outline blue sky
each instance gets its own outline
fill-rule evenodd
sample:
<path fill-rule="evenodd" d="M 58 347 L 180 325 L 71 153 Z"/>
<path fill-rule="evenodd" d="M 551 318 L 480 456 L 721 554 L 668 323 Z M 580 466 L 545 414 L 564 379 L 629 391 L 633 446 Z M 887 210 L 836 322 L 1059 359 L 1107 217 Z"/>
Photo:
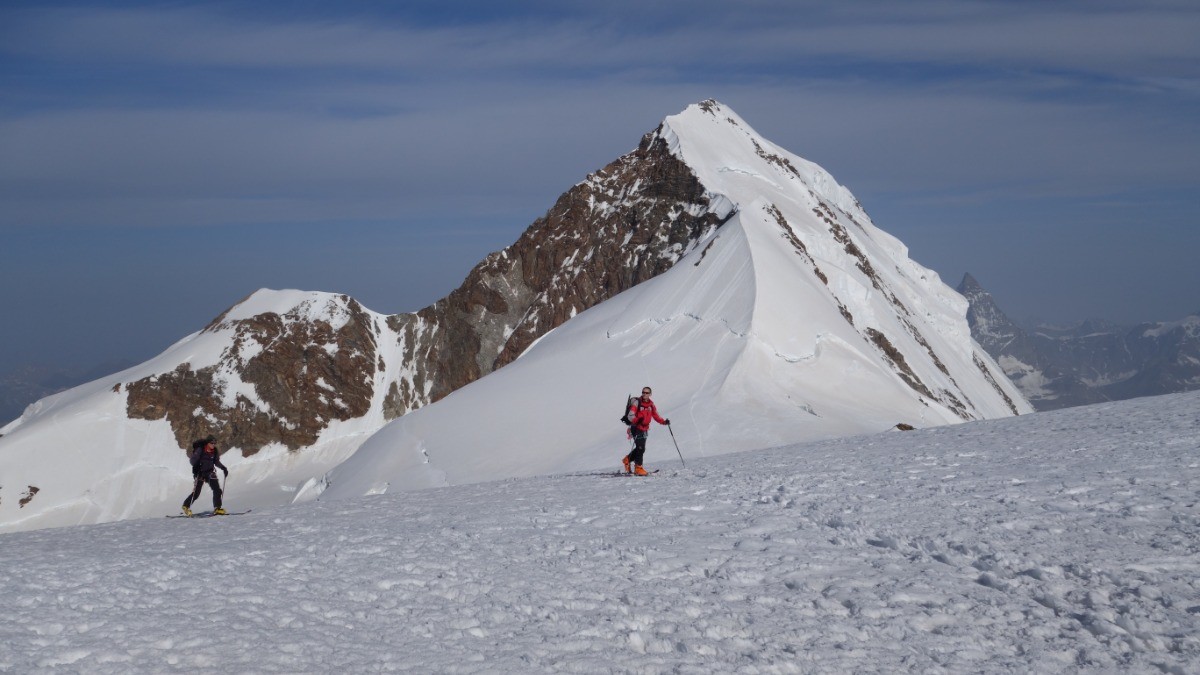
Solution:
<path fill-rule="evenodd" d="M 333 2 L 5 3 L 0 6 L 0 317 L 0 372 L 29 361 L 90 365 L 110 359 L 145 360 L 260 287 L 339 291 L 387 313 L 420 309 L 450 291 L 482 256 L 511 242 L 569 186 L 635 146 L 661 119 L 705 98 L 717 98 L 778 144 L 825 167 L 858 197 L 875 221 L 953 286 L 969 270 L 1014 317 L 1063 321 L 1100 317 L 1127 322 L 1179 318 L 1200 308 L 1200 5 L 1194 2 L 755 1 L 563 3 L 547 2 Z"/>

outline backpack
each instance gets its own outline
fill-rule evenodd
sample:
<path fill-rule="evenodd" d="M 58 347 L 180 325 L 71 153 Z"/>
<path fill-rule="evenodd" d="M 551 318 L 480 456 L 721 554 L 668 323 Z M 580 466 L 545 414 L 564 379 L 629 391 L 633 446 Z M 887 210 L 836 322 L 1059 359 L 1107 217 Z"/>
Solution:
<path fill-rule="evenodd" d="M 631 426 L 636 416 L 636 397 L 632 395 L 628 395 L 627 402 L 622 416 L 619 420 L 627 426 Z"/>

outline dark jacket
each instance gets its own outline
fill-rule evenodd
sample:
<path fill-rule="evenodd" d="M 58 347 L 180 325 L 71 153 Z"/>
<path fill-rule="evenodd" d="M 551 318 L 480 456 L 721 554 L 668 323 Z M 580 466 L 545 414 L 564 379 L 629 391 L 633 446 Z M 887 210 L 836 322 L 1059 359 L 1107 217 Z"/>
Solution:
<path fill-rule="evenodd" d="M 194 452 L 191 459 L 193 476 L 202 480 L 208 480 L 214 477 L 215 468 L 219 468 L 227 475 L 229 470 L 220 462 L 219 454 L 215 448 L 212 452 L 207 452 L 201 447 Z"/>

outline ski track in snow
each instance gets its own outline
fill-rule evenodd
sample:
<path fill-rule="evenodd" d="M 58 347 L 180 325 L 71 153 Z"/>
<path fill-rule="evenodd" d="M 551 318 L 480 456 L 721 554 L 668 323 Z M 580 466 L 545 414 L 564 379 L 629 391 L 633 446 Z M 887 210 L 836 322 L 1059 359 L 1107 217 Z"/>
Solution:
<path fill-rule="evenodd" d="M 1200 650 L 1200 394 L 1187 394 L 906 433 L 895 432 L 677 463 L 648 479 L 614 478 L 594 473 L 523 479 L 266 510 L 232 518 L 139 521 L 0 536 L 0 672 L 140 672 L 501 672 L 1199 672 Z M 667 434 L 652 437 L 647 459 L 662 461 L 675 454 Z M 614 466 L 622 453 L 619 434 L 614 432 Z"/>

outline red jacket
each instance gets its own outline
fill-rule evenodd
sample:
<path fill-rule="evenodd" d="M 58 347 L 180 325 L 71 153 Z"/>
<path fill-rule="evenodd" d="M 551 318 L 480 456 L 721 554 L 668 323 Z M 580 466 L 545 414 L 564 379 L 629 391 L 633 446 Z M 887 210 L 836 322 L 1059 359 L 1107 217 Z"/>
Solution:
<path fill-rule="evenodd" d="M 644 432 L 648 431 L 652 419 L 661 424 L 666 424 L 666 421 L 658 413 L 655 405 L 652 400 L 644 401 L 639 397 L 636 403 L 630 407 L 630 411 L 634 413 L 633 419 L 631 425 L 633 429 Z"/>

